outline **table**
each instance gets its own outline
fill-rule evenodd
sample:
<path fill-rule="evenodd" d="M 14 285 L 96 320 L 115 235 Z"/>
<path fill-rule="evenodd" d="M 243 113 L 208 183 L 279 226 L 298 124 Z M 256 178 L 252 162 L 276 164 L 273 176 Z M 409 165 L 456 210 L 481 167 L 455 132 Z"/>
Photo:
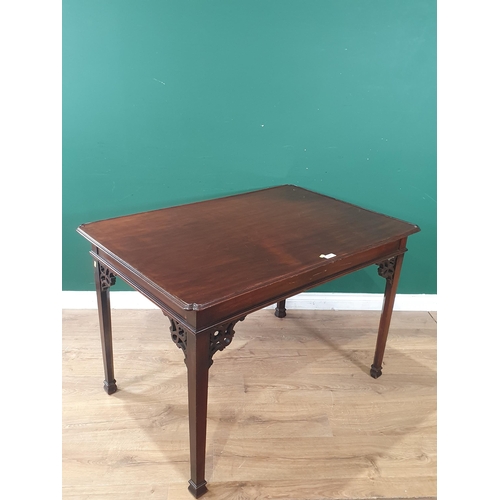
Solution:
<path fill-rule="evenodd" d="M 157 305 L 170 320 L 171 339 L 184 354 L 187 370 L 191 476 L 187 488 L 197 499 L 207 491 L 205 476 L 206 428 L 209 371 L 215 353 L 226 348 L 232 342 L 236 325 L 250 313 L 276 302 L 275 315 L 280 318 L 286 317 L 285 300 L 293 295 L 375 263 L 380 276 L 386 279 L 384 298 L 371 374 L 374 379 L 382 375 L 382 362 L 398 283 L 408 236 L 421 230 L 418 226 L 292 185 L 284 185 L 222 198 L 134 214 L 80 225 L 77 231 L 90 242 L 93 260 L 105 377 L 104 388 L 109 395 L 117 390 L 114 374 L 109 290 L 118 276 Z"/>

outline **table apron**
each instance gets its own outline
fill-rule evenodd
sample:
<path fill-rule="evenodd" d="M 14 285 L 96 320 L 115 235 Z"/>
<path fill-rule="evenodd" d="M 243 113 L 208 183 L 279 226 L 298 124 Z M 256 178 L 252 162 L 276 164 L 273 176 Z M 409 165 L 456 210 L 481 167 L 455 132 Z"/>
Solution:
<path fill-rule="evenodd" d="M 268 287 L 255 291 L 250 291 L 233 298 L 229 301 L 198 311 L 197 322 L 197 331 L 201 331 L 218 322 L 227 322 L 261 309 L 279 301 L 293 296 L 297 294 L 353 272 L 396 256 L 406 252 L 406 238 L 397 241 L 382 245 L 376 248 L 360 252 L 341 260 L 335 261 L 321 269 L 316 268 L 298 276 L 290 277 L 272 284 Z"/>
<path fill-rule="evenodd" d="M 94 259 L 106 266 L 114 273 L 155 304 L 168 316 L 175 319 L 196 334 L 214 328 L 223 323 L 236 319 L 307 290 L 363 268 L 383 261 L 406 252 L 406 238 L 403 239 L 388 243 L 326 264 L 321 268 L 315 268 L 299 275 L 286 278 L 256 290 L 252 290 L 199 310 L 187 310 L 174 303 L 144 280 L 111 256 L 100 251 L 95 247 L 90 253 Z"/>

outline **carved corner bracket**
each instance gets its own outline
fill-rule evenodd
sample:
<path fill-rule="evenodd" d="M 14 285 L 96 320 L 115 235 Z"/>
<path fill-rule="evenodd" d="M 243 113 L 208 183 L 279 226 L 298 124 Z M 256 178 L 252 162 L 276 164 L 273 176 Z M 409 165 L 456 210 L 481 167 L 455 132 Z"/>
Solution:
<path fill-rule="evenodd" d="M 170 325 L 171 338 L 175 345 L 182 350 L 186 357 L 187 339 L 187 335 L 181 324 L 177 321 L 170 318 L 171 327 Z"/>
<path fill-rule="evenodd" d="M 100 288 L 104 292 L 116 283 L 116 277 L 109 268 L 98 262 L 97 264 L 98 268 Z"/>
<path fill-rule="evenodd" d="M 210 332 L 209 351 L 209 366 L 213 365 L 213 355 L 218 351 L 222 351 L 231 343 L 234 336 L 234 326 L 238 321 L 242 321 L 246 318 L 243 317 L 231 322 L 220 325 L 218 328 Z M 172 340 L 183 352 L 186 359 L 187 346 L 188 338 L 187 333 L 182 325 L 175 319 L 170 318 L 170 330 Z"/>
<path fill-rule="evenodd" d="M 239 321 L 243 321 L 246 317 L 243 317 L 232 322 L 222 325 L 216 330 L 210 333 L 210 350 L 209 354 L 210 360 L 210 367 L 213 363 L 213 355 L 218 351 L 222 351 L 231 343 L 234 336 L 234 328 L 235 324 Z"/>
<path fill-rule="evenodd" d="M 394 276 L 396 258 L 392 257 L 383 262 L 378 263 L 378 273 L 381 277 L 386 279 L 390 283 L 392 284 Z"/>

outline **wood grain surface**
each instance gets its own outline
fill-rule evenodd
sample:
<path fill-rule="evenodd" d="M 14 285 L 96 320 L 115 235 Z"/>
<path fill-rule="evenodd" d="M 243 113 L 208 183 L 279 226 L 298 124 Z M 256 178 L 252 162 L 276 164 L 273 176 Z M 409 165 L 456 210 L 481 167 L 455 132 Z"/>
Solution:
<path fill-rule="evenodd" d="M 399 311 L 393 314 L 382 377 L 376 380 L 369 376 L 379 317 L 377 311 L 287 311 L 287 317 L 279 320 L 269 309 L 253 313 L 238 326 L 232 345 L 214 356 L 214 365 L 210 368 L 206 476 L 210 488 L 204 499 L 268 499 L 311 500 L 377 498 L 427 498 L 436 496 L 436 313 Z M 63 316 L 63 499 L 140 499 L 185 500 L 193 498 L 187 490 L 189 471 L 189 448 L 187 406 L 187 376 L 182 354 L 170 340 L 167 320 L 159 310 L 113 310 L 115 373 L 119 391 L 109 397 L 102 389 L 103 372 L 97 311 L 64 311 Z"/>
<path fill-rule="evenodd" d="M 78 232 L 99 248 L 104 256 L 126 263 L 128 271 L 153 283 L 186 309 L 201 310 L 252 290 L 263 288 L 287 277 L 293 277 L 299 286 L 299 277 L 311 269 L 319 277 L 327 270 L 330 275 L 336 267 L 343 269 L 347 260 L 362 252 L 366 252 L 397 241 L 419 231 L 415 225 L 292 185 L 285 185 L 238 195 L 130 215 L 80 225 Z M 319 256 L 334 253 L 332 258 L 326 259 Z"/>

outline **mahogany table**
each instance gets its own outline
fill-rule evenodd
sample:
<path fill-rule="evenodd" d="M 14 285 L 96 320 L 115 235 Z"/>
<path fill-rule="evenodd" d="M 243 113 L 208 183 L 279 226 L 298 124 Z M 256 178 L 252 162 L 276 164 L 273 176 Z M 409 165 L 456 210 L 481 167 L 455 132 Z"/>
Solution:
<path fill-rule="evenodd" d="M 286 315 L 285 299 L 305 290 L 373 264 L 378 265 L 378 274 L 387 280 L 373 364 L 370 371 L 372 377 L 379 378 L 399 278 L 408 236 L 419 231 L 418 226 L 292 185 L 285 185 L 232 196 L 109 219 L 81 225 L 77 231 L 91 243 L 95 269 L 95 277 L 105 377 L 104 388 L 109 395 L 117 390 L 114 374 L 109 290 L 117 275 L 157 305 L 170 320 L 171 339 L 184 353 L 187 369 L 191 476 L 188 489 L 197 498 L 206 492 L 205 467 L 208 373 L 214 354 L 228 346 L 232 341 L 235 325 L 250 313 L 277 302 L 275 313 L 280 319 Z"/>

